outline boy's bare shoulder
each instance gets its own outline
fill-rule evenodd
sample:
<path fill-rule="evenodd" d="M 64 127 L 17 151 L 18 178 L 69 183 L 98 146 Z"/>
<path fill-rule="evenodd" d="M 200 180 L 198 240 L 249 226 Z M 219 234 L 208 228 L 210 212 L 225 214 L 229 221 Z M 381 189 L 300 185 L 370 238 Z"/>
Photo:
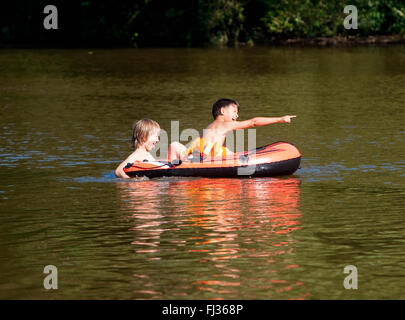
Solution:
<path fill-rule="evenodd" d="M 125 161 L 126 162 L 131 162 L 140 161 L 140 158 L 143 156 L 139 154 L 139 151 L 138 153 L 136 149 L 135 151 L 130 154 Z"/>
<path fill-rule="evenodd" d="M 214 121 L 206 127 L 207 130 L 211 130 L 209 129 L 216 130 L 228 130 L 232 127 L 232 123 L 230 122 L 218 121 Z"/>
<path fill-rule="evenodd" d="M 247 120 L 243 121 L 233 121 L 223 122 L 217 127 L 219 132 L 220 130 L 226 134 L 228 133 L 228 132 L 240 129 L 244 129 L 249 128 L 253 126 L 251 120 Z"/>

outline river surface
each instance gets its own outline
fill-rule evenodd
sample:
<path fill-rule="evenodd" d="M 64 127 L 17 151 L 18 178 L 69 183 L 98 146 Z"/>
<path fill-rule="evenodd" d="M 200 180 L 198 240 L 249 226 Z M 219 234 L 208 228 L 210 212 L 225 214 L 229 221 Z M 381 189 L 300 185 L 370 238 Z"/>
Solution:
<path fill-rule="evenodd" d="M 56 50 L 0 50 L 0 299 L 405 299 L 405 127 L 405 46 L 387 47 L 323 48 L 176 49 Z M 172 121 L 178 121 L 180 132 L 191 127 L 201 131 L 212 119 L 211 104 L 221 96 L 236 99 L 240 104 L 239 120 L 260 116 L 298 115 L 290 124 L 276 124 L 256 129 L 256 146 L 282 140 L 294 143 L 302 153 L 301 169 L 286 177 L 239 179 L 171 178 L 123 180 L 114 178 L 113 169 L 132 152 L 129 145 L 133 121 L 145 117 L 155 119 L 170 136 Z M 58 290 L 44 289 L 44 268 L 47 264 L 57 267 Z M 357 269 L 357 289 L 345 289 L 344 282 L 354 285 Z M 348 273 L 343 273 L 346 266 L 355 266 Z"/>

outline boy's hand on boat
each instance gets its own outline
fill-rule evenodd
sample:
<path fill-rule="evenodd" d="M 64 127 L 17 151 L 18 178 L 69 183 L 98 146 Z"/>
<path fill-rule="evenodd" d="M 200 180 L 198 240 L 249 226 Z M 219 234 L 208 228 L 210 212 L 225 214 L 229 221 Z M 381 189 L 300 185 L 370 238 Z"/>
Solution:
<path fill-rule="evenodd" d="M 297 116 L 293 115 L 287 115 L 285 116 L 284 116 L 280 119 L 282 119 L 281 122 L 284 123 L 290 123 L 292 118 L 294 118 Z"/>

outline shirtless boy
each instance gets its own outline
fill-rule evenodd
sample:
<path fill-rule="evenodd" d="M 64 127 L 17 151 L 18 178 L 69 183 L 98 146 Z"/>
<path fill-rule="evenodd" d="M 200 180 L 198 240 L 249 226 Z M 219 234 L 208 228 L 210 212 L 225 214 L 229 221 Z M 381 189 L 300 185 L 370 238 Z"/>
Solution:
<path fill-rule="evenodd" d="M 257 117 L 247 120 L 241 121 L 237 121 L 239 108 L 238 102 L 234 100 L 222 98 L 217 101 L 213 104 L 212 111 L 214 121 L 207 126 L 203 132 L 203 137 L 197 139 L 193 141 L 189 148 L 187 148 L 179 142 L 173 142 L 169 147 L 169 162 L 177 158 L 183 160 L 198 151 L 202 158 L 207 156 L 216 157 L 226 157 L 226 155 L 230 155 L 234 153 L 224 146 L 223 147 L 227 133 L 240 129 L 245 129 L 259 126 L 263 126 L 275 123 L 290 123 L 292 118 L 297 117 L 294 115 L 288 115 L 281 117 Z"/>

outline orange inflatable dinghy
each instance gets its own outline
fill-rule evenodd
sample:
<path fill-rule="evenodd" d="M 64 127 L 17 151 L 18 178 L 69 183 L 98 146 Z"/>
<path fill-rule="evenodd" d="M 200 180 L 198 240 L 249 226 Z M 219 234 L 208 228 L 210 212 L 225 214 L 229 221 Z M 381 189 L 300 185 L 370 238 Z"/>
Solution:
<path fill-rule="evenodd" d="M 131 177 L 139 177 L 146 176 L 151 178 L 155 177 L 172 176 L 188 176 L 211 177 L 251 177 L 264 176 L 268 177 L 273 176 L 288 175 L 293 173 L 299 168 L 301 157 L 299 150 L 292 144 L 285 142 L 278 142 L 258 148 L 254 150 L 236 153 L 226 158 L 202 159 L 195 156 L 190 159 L 176 163 L 172 163 L 167 161 L 141 162 L 128 163 L 124 170 L 127 175 Z"/>

